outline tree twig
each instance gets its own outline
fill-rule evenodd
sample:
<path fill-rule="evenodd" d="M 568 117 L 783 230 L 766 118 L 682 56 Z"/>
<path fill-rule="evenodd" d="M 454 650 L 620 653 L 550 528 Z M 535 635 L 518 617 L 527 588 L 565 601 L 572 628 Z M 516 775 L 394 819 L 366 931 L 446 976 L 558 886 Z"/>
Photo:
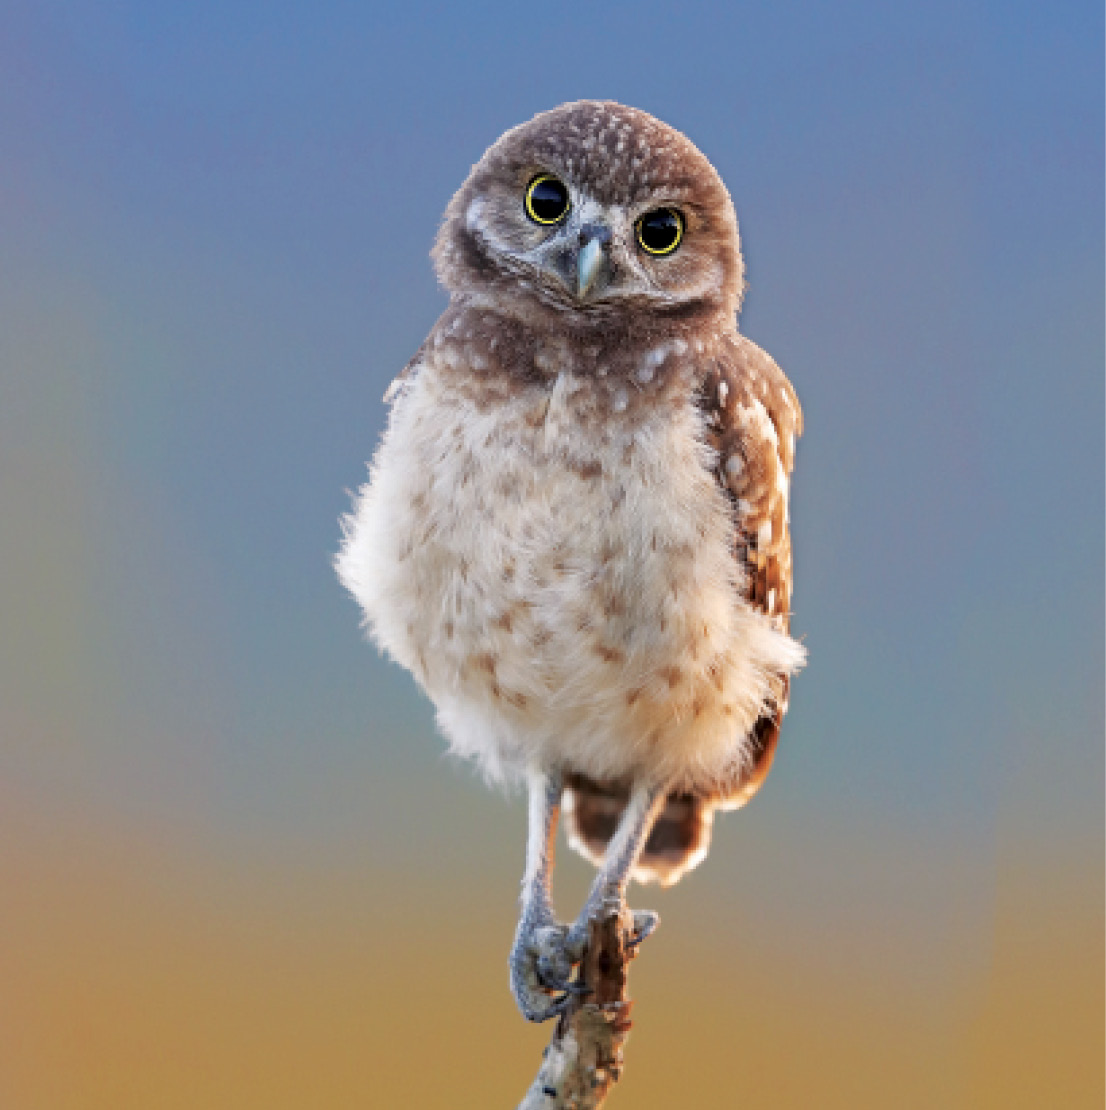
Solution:
<path fill-rule="evenodd" d="M 575 996 L 557 1024 L 534 1081 L 517 1110 L 594 1110 L 602 1105 L 622 1073 L 623 1046 L 630 1028 L 631 1002 L 627 996 L 627 965 L 636 953 L 636 946 L 630 943 L 634 933 L 632 915 L 618 897 L 604 901 L 588 921 L 588 943 L 581 965 L 581 980 L 591 989 L 588 994 Z"/>

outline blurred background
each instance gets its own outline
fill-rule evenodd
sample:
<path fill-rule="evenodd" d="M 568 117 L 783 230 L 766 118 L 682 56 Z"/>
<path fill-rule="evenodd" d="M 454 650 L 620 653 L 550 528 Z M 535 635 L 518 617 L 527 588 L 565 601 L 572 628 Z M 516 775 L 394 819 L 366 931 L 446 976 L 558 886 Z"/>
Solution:
<path fill-rule="evenodd" d="M 721 821 L 709 862 L 672 892 L 635 889 L 634 902 L 661 910 L 664 925 L 633 969 L 637 1023 L 617 1106 L 787 1108 L 1101 1107 L 1103 1103 L 1103 13 L 1100 3 L 842 3 L 441 5 L 6 0 L 0 19 L 0 1103 L 14 1109 L 512 1107 L 532 1077 L 547 1034 L 517 1017 L 505 977 L 523 855 L 524 809 L 443 756 L 428 706 L 405 674 L 376 658 L 330 568 L 342 514 L 384 423 L 383 391 L 445 306 L 426 257 L 443 207 L 481 152 L 507 127 L 566 99 L 607 96 L 645 108 L 685 131 L 716 164 L 735 196 L 752 282 L 741 327 L 789 371 L 807 411 L 794 489 L 795 626 L 810 650 L 770 782 L 748 809 Z M 587 869 L 562 850 L 557 896 L 566 917 L 584 893 Z"/>

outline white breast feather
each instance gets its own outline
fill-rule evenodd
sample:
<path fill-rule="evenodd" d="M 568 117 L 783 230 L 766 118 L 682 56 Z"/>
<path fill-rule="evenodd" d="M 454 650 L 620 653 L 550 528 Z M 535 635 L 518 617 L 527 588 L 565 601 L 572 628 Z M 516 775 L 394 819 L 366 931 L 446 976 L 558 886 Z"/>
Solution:
<path fill-rule="evenodd" d="M 390 424 L 346 527 L 337 567 L 342 580 L 359 601 L 376 642 L 417 677 L 437 707 L 439 724 L 455 751 L 476 759 L 491 777 L 515 776 L 534 766 L 571 768 L 596 778 L 676 775 L 685 786 L 704 786 L 745 760 L 744 739 L 784 675 L 801 666 L 804 649 L 741 600 L 728 506 L 715 479 L 695 408 L 613 411 L 594 436 L 584 436 L 575 403 L 580 384 L 567 373 L 481 412 L 432 361 L 423 366 L 397 401 Z"/>

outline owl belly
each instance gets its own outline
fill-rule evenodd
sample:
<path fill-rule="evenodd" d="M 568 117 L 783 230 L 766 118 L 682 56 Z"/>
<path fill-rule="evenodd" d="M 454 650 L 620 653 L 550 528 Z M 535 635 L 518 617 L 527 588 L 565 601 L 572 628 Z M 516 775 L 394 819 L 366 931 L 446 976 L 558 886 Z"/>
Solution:
<path fill-rule="evenodd" d="M 741 601 L 732 551 L 732 523 L 690 404 L 627 421 L 588 422 L 572 410 L 572 397 L 537 390 L 484 408 L 450 395 L 432 375 L 423 375 L 398 408 L 355 516 L 339 565 L 344 579 L 363 604 L 378 642 L 416 675 L 437 707 L 440 725 L 456 751 L 476 758 L 494 776 L 539 764 L 576 770 L 595 777 L 675 777 L 687 785 L 706 785 L 744 759 L 744 740 L 784 670 L 793 644 Z"/>

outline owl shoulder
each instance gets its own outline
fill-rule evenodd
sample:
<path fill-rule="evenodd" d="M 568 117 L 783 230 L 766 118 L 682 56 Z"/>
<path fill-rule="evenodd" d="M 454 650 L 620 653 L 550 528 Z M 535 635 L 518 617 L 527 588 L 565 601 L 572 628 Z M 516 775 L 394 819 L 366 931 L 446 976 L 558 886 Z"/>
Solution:
<path fill-rule="evenodd" d="M 432 366 L 440 373 L 452 378 L 457 386 L 478 403 L 498 398 L 516 382 L 533 374 L 535 347 L 534 337 L 523 324 L 489 305 L 461 303 L 450 306 L 438 320 L 416 352 L 390 384 L 383 400 L 391 404 L 402 396 L 424 368 Z"/>

